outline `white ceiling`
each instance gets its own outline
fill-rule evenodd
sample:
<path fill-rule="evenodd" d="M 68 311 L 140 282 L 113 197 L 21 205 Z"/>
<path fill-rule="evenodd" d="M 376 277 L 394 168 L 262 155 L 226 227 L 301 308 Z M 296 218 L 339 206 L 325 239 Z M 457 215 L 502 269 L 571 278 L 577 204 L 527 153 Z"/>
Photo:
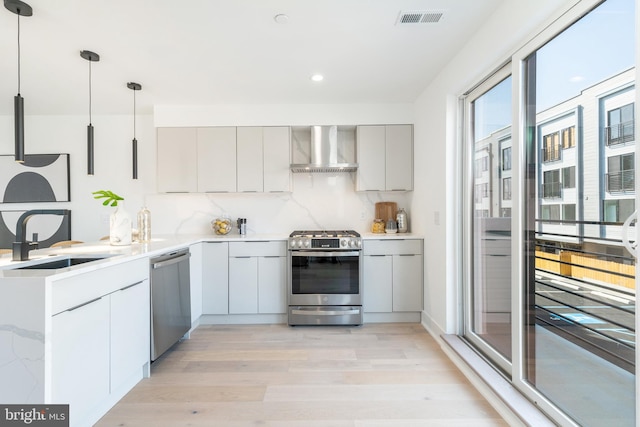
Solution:
<path fill-rule="evenodd" d="M 79 57 L 80 50 L 92 50 L 100 55 L 100 61 L 92 63 L 92 114 L 131 114 L 133 107 L 133 92 L 125 87 L 128 80 L 140 83 L 143 90 L 136 93 L 137 113 L 152 113 L 153 105 L 273 104 L 411 103 L 482 24 L 502 0 L 107 0 L 26 0 L 33 9 L 33 17 L 20 17 L 21 63 L 21 94 L 25 99 L 25 114 L 88 114 L 89 62 Z M 0 17 L 0 115 L 13 115 L 13 98 L 17 92 L 17 15 L 2 7 Z M 439 23 L 395 25 L 400 11 L 444 11 Z M 326 76 L 322 83 L 314 83 L 309 79 L 314 72 Z M 273 17 L 278 14 L 287 14 L 287 24 L 277 24 Z"/>

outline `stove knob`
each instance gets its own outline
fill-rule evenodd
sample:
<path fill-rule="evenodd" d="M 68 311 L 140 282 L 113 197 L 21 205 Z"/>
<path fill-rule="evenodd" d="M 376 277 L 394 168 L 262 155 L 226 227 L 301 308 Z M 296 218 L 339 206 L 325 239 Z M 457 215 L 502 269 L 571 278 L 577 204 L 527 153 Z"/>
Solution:
<path fill-rule="evenodd" d="M 308 248 L 310 244 L 309 240 L 304 240 L 304 242 L 303 243 L 305 248 Z"/>
<path fill-rule="evenodd" d="M 356 245 L 359 249 L 361 246 L 361 240 L 358 240 L 356 241 L 357 245 Z"/>
<path fill-rule="evenodd" d="M 341 246 L 347 246 L 347 240 L 345 239 L 341 239 Z"/>
<path fill-rule="evenodd" d="M 350 246 L 348 247 L 353 247 L 355 243 L 352 239 L 349 239 L 348 245 Z"/>

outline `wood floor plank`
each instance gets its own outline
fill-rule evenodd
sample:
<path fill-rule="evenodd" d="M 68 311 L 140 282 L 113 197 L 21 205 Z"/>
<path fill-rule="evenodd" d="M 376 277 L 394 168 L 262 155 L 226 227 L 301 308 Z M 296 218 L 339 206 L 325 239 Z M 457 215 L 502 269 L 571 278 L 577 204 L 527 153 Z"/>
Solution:
<path fill-rule="evenodd" d="M 419 324 L 370 324 L 359 327 L 289 327 L 285 325 L 209 325 L 197 327 L 189 339 L 179 343 L 152 364 L 151 377 L 143 380 L 101 419 L 96 426 L 147 427 L 211 426 L 240 427 L 250 426 L 285 427 L 370 427 L 456 426 L 501 427 L 508 426 L 442 352 L 437 344 Z"/>

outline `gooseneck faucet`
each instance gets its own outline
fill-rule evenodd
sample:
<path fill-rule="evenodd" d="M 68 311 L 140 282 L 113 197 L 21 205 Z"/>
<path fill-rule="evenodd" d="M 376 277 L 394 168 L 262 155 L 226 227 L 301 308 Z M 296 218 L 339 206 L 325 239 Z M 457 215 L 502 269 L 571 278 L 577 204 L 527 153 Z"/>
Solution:
<path fill-rule="evenodd" d="M 16 229 L 16 240 L 12 246 L 12 261 L 23 261 L 28 260 L 29 251 L 38 247 L 38 242 L 26 242 L 26 229 L 27 223 L 34 215 L 58 215 L 62 216 L 69 215 L 71 211 L 67 209 L 42 209 L 40 210 L 30 210 L 23 213 L 18 219 Z"/>

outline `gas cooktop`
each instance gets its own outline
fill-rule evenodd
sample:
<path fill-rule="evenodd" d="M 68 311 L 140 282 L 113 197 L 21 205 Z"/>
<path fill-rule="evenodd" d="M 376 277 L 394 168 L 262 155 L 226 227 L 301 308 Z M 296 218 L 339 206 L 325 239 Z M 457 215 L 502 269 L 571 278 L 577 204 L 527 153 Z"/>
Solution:
<path fill-rule="evenodd" d="M 291 233 L 289 237 L 299 237 L 322 238 L 329 238 L 352 237 L 360 237 L 359 233 L 353 230 L 313 230 L 309 231 L 303 230 L 296 230 Z"/>
<path fill-rule="evenodd" d="M 361 245 L 361 241 L 360 234 L 353 230 L 298 230 L 292 232 L 289 237 L 289 249 L 360 249 Z"/>

